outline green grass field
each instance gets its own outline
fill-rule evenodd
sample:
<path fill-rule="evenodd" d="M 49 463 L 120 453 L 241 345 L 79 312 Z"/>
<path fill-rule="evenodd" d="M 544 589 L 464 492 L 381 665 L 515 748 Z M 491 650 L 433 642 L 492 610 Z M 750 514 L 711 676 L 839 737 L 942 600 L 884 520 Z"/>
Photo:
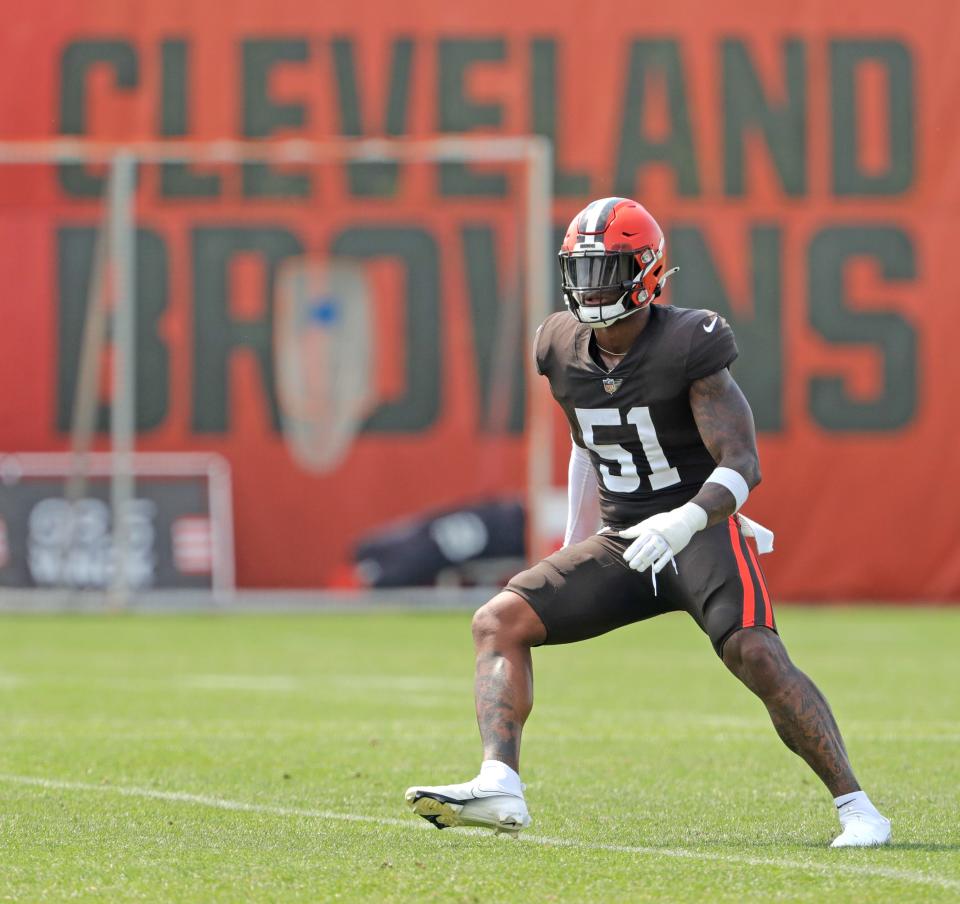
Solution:
<path fill-rule="evenodd" d="M 472 656 L 467 613 L 419 615 L 4 617 L 0 624 L 0 901 L 441 901 L 445 902 L 636 901 L 956 901 L 960 896 L 960 656 L 960 610 L 780 608 L 778 618 L 790 651 L 827 693 L 842 725 L 860 780 L 894 824 L 894 846 L 880 850 L 827 850 L 837 826 L 829 796 L 800 761 L 779 744 L 761 705 L 727 674 L 689 618 L 674 614 L 584 644 L 536 651 L 537 701 L 526 734 L 523 772 L 534 825 L 519 840 L 466 830 L 437 831 L 409 813 L 402 799 L 407 785 L 465 780 L 475 774 L 479 753 L 472 707 Z"/>

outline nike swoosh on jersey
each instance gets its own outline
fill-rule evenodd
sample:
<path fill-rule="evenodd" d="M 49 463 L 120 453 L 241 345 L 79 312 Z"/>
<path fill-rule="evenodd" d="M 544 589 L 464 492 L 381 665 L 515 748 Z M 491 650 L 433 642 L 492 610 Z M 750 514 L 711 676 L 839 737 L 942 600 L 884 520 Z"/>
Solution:
<path fill-rule="evenodd" d="M 715 316 L 709 325 L 703 324 L 704 331 L 708 333 L 712 332 L 718 320 L 718 316 Z"/>

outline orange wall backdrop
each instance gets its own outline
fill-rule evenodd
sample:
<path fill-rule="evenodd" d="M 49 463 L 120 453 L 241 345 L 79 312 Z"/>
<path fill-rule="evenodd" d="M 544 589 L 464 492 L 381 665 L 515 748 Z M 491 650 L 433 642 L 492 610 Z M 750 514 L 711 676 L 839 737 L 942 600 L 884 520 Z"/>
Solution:
<path fill-rule="evenodd" d="M 555 232 L 591 198 L 617 194 L 640 198 L 665 225 L 670 258 L 683 269 L 668 289 L 669 301 L 717 309 L 731 318 L 742 348 L 736 372 L 757 414 L 765 479 L 747 511 L 777 531 L 777 551 L 764 565 L 777 596 L 806 599 L 960 599 L 960 432 L 958 428 L 960 305 L 960 66 L 956 51 L 960 9 L 952 0 L 905 5 L 879 0 L 653 4 L 370 2 L 326 3 L 246 0 L 132 4 L 125 0 L 39 1 L 8 15 L 0 46 L 0 140 L 80 135 L 99 139 L 324 137 L 334 135 L 547 134 L 556 141 Z M 493 166 L 457 168 L 430 180 L 390 171 L 219 170 L 194 166 L 142 174 L 140 290 L 140 449 L 221 451 L 234 467 L 238 578 L 243 586 L 315 586 L 335 580 L 358 538 L 391 519 L 484 496 L 518 494 L 523 480 L 522 386 L 517 386 L 506 431 L 491 429 L 489 387 L 497 329 L 510 293 L 495 288 L 511 271 L 516 224 L 517 173 Z M 0 450 L 64 449 L 84 291 L 102 187 L 99 171 L 69 168 L 0 172 Z M 272 280 L 284 258 L 331 249 L 368 260 L 377 290 L 378 405 L 343 465 L 321 476 L 295 465 L 280 435 L 272 365 Z"/>

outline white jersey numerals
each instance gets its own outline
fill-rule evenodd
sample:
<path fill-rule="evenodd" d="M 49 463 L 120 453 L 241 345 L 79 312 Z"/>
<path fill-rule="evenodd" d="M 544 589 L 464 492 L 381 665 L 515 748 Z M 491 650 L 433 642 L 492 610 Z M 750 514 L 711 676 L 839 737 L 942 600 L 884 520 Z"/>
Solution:
<path fill-rule="evenodd" d="M 580 426 L 585 445 L 604 460 L 618 465 L 619 474 L 614 474 L 606 464 L 600 464 L 599 471 L 605 486 L 612 492 L 629 493 L 639 489 L 642 481 L 632 454 L 623 445 L 594 442 L 594 428 L 598 426 L 623 426 L 624 422 L 618 409 L 588 409 L 576 408 L 575 412 Z M 635 427 L 650 469 L 648 477 L 651 489 L 658 490 L 680 483 L 681 479 L 677 468 L 670 466 L 656 433 L 648 407 L 634 407 L 626 414 L 625 422 Z"/>

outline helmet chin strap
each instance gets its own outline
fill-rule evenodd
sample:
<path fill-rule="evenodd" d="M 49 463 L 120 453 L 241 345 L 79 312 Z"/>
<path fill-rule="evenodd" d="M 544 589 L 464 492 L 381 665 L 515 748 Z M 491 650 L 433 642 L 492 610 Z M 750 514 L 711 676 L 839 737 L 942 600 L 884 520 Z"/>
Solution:
<path fill-rule="evenodd" d="M 593 330 L 605 328 L 630 316 L 640 310 L 642 308 L 634 308 L 606 321 L 600 322 L 590 321 L 585 323 Z"/>
<path fill-rule="evenodd" d="M 633 306 L 627 309 L 622 313 L 605 320 L 600 321 L 584 320 L 578 316 L 578 320 L 595 330 L 607 327 L 633 314 L 647 306 L 647 304 L 637 306 Z M 631 293 L 632 289 L 624 293 L 611 307 L 621 304 L 626 297 Z M 578 305 L 578 310 L 584 306 Z"/>

